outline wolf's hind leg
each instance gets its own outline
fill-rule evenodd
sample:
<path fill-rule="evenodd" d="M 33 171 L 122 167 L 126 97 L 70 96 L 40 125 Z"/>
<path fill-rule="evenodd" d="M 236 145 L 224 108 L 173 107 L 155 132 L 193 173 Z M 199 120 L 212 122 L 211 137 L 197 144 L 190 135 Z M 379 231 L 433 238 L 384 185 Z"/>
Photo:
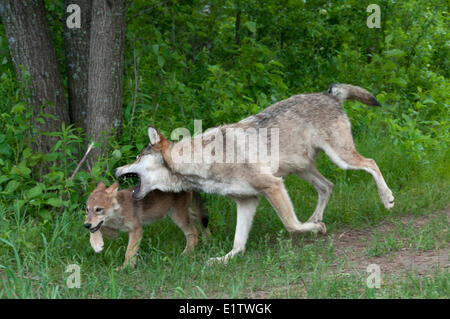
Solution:
<path fill-rule="evenodd" d="M 297 176 L 311 184 L 316 190 L 318 194 L 318 201 L 313 215 L 309 218 L 307 222 L 313 223 L 322 221 L 323 217 L 324 210 L 327 204 L 331 194 L 334 185 L 323 176 L 321 174 L 313 164 L 307 169 L 296 173 Z"/>
<path fill-rule="evenodd" d="M 246 244 L 258 203 L 259 201 L 257 196 L 251 196 L 253 197 L 239 198 L 233 198 L 237 205 L 237 215 L 236 228 L 234 240 L 233 249 L 223 257 L 209 258 L 208 264 L 216 262 L 222 263 L 226 264 L 230 258 L 239 253 L 245 251 Z"/>
<path fill-rule="evenodd" d="M 386 209 L 391 209 L 394 205 L 394 197 L 391 191 L 387 185 L 381 172 L 376 163 L 373 159 L 368 159 L 360 155 L 356 150 L 352 142 L 351 146 L 347 148 L 339 148 L 327 146 L 324 150 L 334 163 L 342 169 L 346 170 L 350 169 L 355 170 L 363 170 L 371 174 L 376 184 L 381 202 L 382 202 Z"/>
<path fill-rule="evenodd" d="M 267 198 L 279 216 L 285 227 L 288 231 L 293 233 L 310 232 L 310 231 L 317 232 L 326 233 L 326 228 L 324 224 L 320 222 L 313 222 L 301 223 L 296 217 L 293 206 L 281 178 L 272 177 L 272 182 L 265 187 L 258 190 Z"/>
<path fill-rule="evenodd" d="M 342 169 L 346 170 L 350 169 L 355 170 L 363 170 L 371 174 L 376 184 L 380 198 L 386 209 L 391 209 L 394 205 L 394 198 L 392 193 L 386 184 L 382 174 L 374 160 L 365 158 L 358 153 L 355 147 L 351 133 L 350 123 L 347 118 L 340 118 L 332 126 L 326 139 L 325 139 L 318 145 L 330 158 L 336 165 Z"/>

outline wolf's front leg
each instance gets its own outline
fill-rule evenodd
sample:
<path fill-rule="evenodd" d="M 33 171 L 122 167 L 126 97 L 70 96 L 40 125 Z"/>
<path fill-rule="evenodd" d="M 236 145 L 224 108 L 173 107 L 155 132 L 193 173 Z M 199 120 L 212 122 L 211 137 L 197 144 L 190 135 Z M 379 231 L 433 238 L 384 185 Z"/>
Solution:
<path fill-rule="evenodd" d="M 233 198 L 237 205 L 237 216 L 236 229 L 233 248 L 229 253 L 222 257 L 211 258 L 208 260 L 208 264 L 212 264 L 217 262 L 226 264 L 228 260 L 238 253 L 245 251 L 246 243 L 253 219 L 258 203 L 258 197 L 248 197 L 246 198 Z"/>
<path fill-rule="evenodd" d="M 142 239 L 142 227 L 139 227 L 129 233 L 129 239 L 127 248 L 125 256 L 125 260 L 122 266 L 122 269 L 128 266 L 132 267 L 133 269 L 136 263 L 136 255 L 138 251 L 141 239 Z"/>

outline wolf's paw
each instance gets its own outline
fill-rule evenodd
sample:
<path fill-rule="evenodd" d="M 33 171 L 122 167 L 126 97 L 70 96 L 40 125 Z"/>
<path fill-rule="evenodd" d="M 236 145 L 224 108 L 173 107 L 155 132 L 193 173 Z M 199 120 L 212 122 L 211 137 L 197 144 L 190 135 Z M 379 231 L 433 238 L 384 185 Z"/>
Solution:
<path fill-rule="evenodd" d="M 229 258 L 226 256 L 222 256 L 224 257 L 214 257 L 209 259 L 206 263 L 207 266 L 211 266 L 216 264 L 220 264 L 225 265 L 227 264 Z"/>
<path fill-rule="evenodd" d="M 384 206 L 387 210 L 390 210 L 394 205 L 394 197 L 391 191 L 391 190 L 388 189 L 381 197 L 382 197 L 381 200 Z"/>
<path fill-rule="evenodd" d="M 211 258 L 207 261 L 207 265 L 217 264 L 221 264 L 226 265 L 228 261 L 232 258 L 235 258 L 235 255 L 244 253 L 245 251 L 245 247 L 241 247 L 239 248 L 235 248 L 225 255 L 226 256 L 220 257 Z"/>
<path fill-rule="evenodd" d="M 317 226 L 317 231 L 322 234 L 326 234 L 327 230 L 325 224 L 322 222 L 315 222 L 315 223 Z"/>
<path fill-rule="evenodd" d="M 307 222 L 303 224 L 297 229 L 292 233 L 307 233 L 311 232 L 316 234 L 319 233 L 325 234 L 326 232 L 326 227 L 324 223 L 319 221 L 315 221 L 317 222 Z"/>
<path fill-rule="evenodd" d="M 207 266 L 211 266 L 215 264 L 226 264 L 226 262 L 224 258 L 225 257 L 212 257 L 211 259 L 210 257 L 206 263 Z"/>
<path fill-rule="evenodd" d="M 325 234 L 326 234 L 326 227 L 324 223 L 319 221 L 314 222 L 311 223 L 309 223 L 313 225 L 313 227 L 310 226 L 311 230 L 310 231 L 316 234 L 318 233 Z M 307 223 L 303 224 L 306 225 Z"/>

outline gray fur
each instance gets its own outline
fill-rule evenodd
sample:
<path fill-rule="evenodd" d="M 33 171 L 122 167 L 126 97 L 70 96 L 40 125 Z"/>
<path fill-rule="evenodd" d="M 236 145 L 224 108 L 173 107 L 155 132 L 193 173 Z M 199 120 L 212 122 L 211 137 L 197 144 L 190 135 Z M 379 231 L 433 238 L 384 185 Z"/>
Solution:
<path fill-rule="evenodd" d="M 138 174 L 141 180 L 141 185 L 134 195 L 135 200 L 141 198 L 154 189 L 165 191 L 197 190 L 229 196 L 235 200 L 238 205 L 238 221 L 233 249 L 225 256 L 214 260 L 225 262 L 237 253 L 243 251 L 257 203 L 257 195 L 264 195 L 275 209 L 288 231 L 293 232 L 305 232 L 312 231 L 326 233 L 326 227 L 322 222 L 323 212 L 330 196 L 333 184 L 319 173 L 314 162 L 318 153 L 323 150 L 339 168 L 364 170 L 371 174 L 375 180 L 382 203 L 388 209 L 393 208 L 394 198 L 375 162 L 358 154 L 353 143 L 350 121 L 342 108 L 342 103 L 347 99 L 358 100 L 366 104 L 379 105 L 378 101 L 366 90 L 356 86 L 344 84 L 335 84 L 330 86 L 327 92 L 296 95 L 276 103 L 257 114 L 249 117 L 237 123 L 222 126 L 218 128 L 225 139 L 225 130 L 232 128 L 246 129 L 275 128 L 279 130 L 279 164 L 277 170 L 267 173 L 270 164 L 260 162 L 254 163 L 178 163 L 173 161 L 171 151 L 177 146 L 192 144 L 201 139 L 200 143 L 207 144 L 215 130 L 209 130 L 202 135 L 175 143 L 169 142 L 162 137 L 162 141 L 153 147 L 151 151 L 139 157 L 137 162 L 116 169 L 116 177 L 132 172 Z M 309 220 L 305 223 L 298 221 L 291 202 L 283 183 L 283 178 L 292 173 L 312 184 L 318 192 L 319 198 L 315 211 Z M 271 144 L 274 137 L 270 135 L 266 144 Z M 238 153 L 246 150 L 236 149 Z"/>

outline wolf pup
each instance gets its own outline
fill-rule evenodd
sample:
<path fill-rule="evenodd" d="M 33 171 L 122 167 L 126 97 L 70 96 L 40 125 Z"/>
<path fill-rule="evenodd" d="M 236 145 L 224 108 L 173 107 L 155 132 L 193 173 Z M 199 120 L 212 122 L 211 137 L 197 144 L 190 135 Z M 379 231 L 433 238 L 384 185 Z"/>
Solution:
<path fill-rule="evenodd" d="M 100 182 L 92 193 L 88 196 L 86 211 L 86 217 L 84 225 L 90 232 L 90 242 L 96 252 L 103 251 L 103 235 L 110 238 L 117 238 L 119 231 L 129 232 L 129 239 L 124 262 L 122 267 L 129 265 L 133 268 L 136 262 L 136 256 L 142 236 L 142 228 L 144 224 L 148 224 L 165 217 L 167 213 L 178 227 L 184 232 L 187 242 L 183 254 L 190 252 L 198 242 L 198 232 L 189 213 L 190 204 L 194 214 L 201 219 L 203 227 L 207 228 L 208 217 L 199 194 L 189 192 L 167 193 L 156 190 L 149 193 L 141 200 L 137 201 L 132 198 L 133 188 L 118 191 L 118 183 L 116 182 L 107 189 L 104 183 Z"/>
<path fill-rule="evenodd" d="M 375 97 L 366 90 L 360 87 L 346 84 L 331 84 L 326 92 L 295 95 L 285 100 L 275 103 L 259 113 L 246 118 L 237 123 L 210 129 L 201 135 L 185 138 L 175 143 L 169 141 L 158 131 L 150 125 L 148 132 L 150 143 L 135 162 L 115 169 L 115 176 L 120 177 L 131 173 L 139 175 L 140 182 L 132 197 L 137 199 L 143 198 L 147 193 L 155 189 L 166 191 L 197 190 L 229 196 L 237 202 L 237 221 L 233 249 L 224 256 L 209 260 L 226 262 L 229 258 L 244 250 L 258 202 L 258 195 L 264 195 L 278 214 L 288 232 L 326 232 L 326 228 L 322 221 L 323 213 L 332 191 L 333 184 L 320 174 L 315 165 L 315 157 L 323 150 L 340 169 L 363 170 L 371 174 L 377 187 L 380 199 L 387 210 L 394 206 L 394 198 L 374 160 L 363 157 L 356 151 L 351 132 L 351 124 L 342 106 L 344 100 L 356 100 L 371 106 L 381 106 Z M 306 223 L 301 223 L 297 218 L 292 204 L 282 179 L 291 173 L 308 182 L 315 188 L 318 194 L 318 202 L 313 214 Z M 247 151 L 248 147 L 259 143 L 248 143 L 241 132 L 263 131 L 267 132 L 265 138 L 258 137 L 258 142 L 265 146 L 278 146 L 278 152 L 274 160 L 249 160 L 254 154 Z M 195 144 L 203 148 L 202 161 L 177 160 L 185 150 L 195 149 Z M 223 145 L 209 147 L 218 141 L 222 141 Z M 275 159 L 278 164 L 275 168 L 271 167 Z M 242 141 L 235 144 L 228 145 L 230 141 Z M 241 163 L 233 158 L 245 159 Z M 205 149 L 212 150 L 205 155 Z"/>

